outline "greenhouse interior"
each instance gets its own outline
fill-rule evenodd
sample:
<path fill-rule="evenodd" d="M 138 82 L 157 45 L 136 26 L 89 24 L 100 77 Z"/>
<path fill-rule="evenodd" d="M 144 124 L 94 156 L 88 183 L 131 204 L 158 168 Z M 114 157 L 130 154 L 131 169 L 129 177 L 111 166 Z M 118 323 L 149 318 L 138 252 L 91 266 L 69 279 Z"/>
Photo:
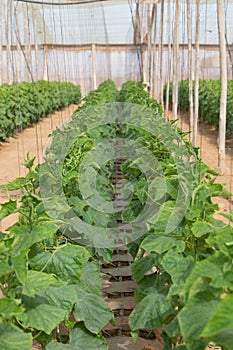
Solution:
<path fill-rule="evenodd" d="M 233 350 L 233 20 L 233 0 L 0 0 L 0 350 L 212 350 Z"/>

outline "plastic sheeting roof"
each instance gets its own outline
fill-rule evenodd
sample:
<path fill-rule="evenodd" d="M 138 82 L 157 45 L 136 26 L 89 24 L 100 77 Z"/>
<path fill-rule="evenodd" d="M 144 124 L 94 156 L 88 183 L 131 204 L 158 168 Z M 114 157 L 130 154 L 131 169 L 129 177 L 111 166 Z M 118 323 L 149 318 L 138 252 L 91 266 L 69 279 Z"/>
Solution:
<path fill-rule="evenodd" d="M 133 44 L 133 19 L 135 16 L 135 3 L 131 0 L 112 0 L 104 2 L 93 3 L 82 5 L 59 6 L 49 5 L 33 5 L 12 1 L 10 24 L 11 31 L 10 35 L 12 44 L 16 44 L 16 37 L 15 33 L 16 23 L 14 12 L 16 8 L 18 18 L 19 36 L 22 46 L 26 40 L 24 34 L 23 5 L 26 10 L 28 17 L 27 21 L 29 32 L 30 43 L 34 44 L 34 28 L 33 21 L 37 21 L 36 28 L 36 36 L 39 43 L 67 44 L 72 45 L 82 45 L 91 43 L 112 44 Z M 217 10 L 215 1 L 201 0 L 201 28 L 200 32 L 201 36 L 200 41 L 203 44 L 218 44 Z M 226 17 L 227 39 L 230 44 L 233 42 L 233 23 L 232 19 L 233 9 L 233 0 L 225 0 Z M 187 19 L 185 2 L 181 2 L 181 7 L 180 30 L 180 43 L 187 43 Z M 167 12 L 167 4 L 165 0 L 164 43 L 168 43 L 168 25 L 166 20 Z M 1 28 L 3 44 L 6 44 L 4 10 L 2 14 Z M 193 41 L 195 43 L 195 5 L 193 2 L 192 9 Z M 158 14 L 156 22 L 157 32 L 157 42 L 158 40 L 160 17 L 160 4 L 158 4 Z M 141 26 L 146 23 L 145 15 L 141 20 Z M 175 12 L 174 6 L 175 0 L 172 7 L 172 20 Z M 65 2 L 62 0 L 51 0 L 55 2 Z M 46 28 L 46 34 L 43 32 Z M 34 12 L 31 11 L 33 6 Z M 37 14 L 35 20 L 35 12 Z M 1 1 L 2 5 L 5 2 Z"/>

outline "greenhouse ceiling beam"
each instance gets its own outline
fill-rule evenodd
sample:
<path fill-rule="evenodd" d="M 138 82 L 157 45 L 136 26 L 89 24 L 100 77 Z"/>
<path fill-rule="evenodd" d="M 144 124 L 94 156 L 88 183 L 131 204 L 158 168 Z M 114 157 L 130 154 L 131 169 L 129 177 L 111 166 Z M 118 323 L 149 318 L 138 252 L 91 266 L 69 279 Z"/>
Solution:
<path fill-rule="evenodd" d="M 68 5 L 68 6 L 73 5 L 80 5 L 92 3 L 105 2 L 110 1 L 112 0 L 93 0 L 81 1 L 63 2 L 51 2 L 47 1 L 29 0 L 15 0 L 13 1 L 20 2 L 28 3 L 32 4 L 47 5 L 59 6 L 63 6 Z"/>

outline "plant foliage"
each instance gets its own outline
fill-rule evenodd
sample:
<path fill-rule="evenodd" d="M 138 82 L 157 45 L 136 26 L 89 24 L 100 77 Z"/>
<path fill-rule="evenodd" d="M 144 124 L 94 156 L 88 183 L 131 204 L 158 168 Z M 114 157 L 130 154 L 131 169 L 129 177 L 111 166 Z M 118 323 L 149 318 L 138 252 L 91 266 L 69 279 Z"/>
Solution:
<path fill-rule="evenodd" d="M 209 123 L 215 126 L 216 130 L 218 130 L 219 126 L 220 100 L 220 93 L 221 91 L 220 80 L 199 80 L 199 113 L 200 119 Z M 227 95 L 227 101 L 226 124 L 226 134 L 232 137 L 233 133 L 233 85 L 232 81 L 228 80 Z M 178 108 L 182 111 L 189 111 L 189 85 L 188 80 L 184 80 L 179 82 L 178 91 Z M 172 103 L 172 84 L 170 84 L 169 99 L 170 106 Z M 164 91 L 164 99 L 166 92 L 166 85 Z"/>
<path fill-rule="evenodd" d="M 80 87 L 73 84 L 72 83 L 51 81 L 52 82 L 44 81 L 37 81 L 32 83 L 25 82 L 19 83 L 13 83 L 12 85 L 4 84 L 0 87 L 0 140 L 5 140 L 7 137 L 12 136 L 15 131 L 22 129 L 46 116 L 48 114 L 65 107 L 72 103 L 79 104 L 81 99 Z"/>

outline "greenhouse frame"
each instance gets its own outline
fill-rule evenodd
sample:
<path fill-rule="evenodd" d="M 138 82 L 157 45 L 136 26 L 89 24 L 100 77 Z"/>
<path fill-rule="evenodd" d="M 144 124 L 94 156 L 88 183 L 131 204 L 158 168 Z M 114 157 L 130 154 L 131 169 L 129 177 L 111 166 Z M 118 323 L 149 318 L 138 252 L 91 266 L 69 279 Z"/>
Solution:
<path fill-rule="evenodd" d="M 233 115 L 233 0 L 0 0 L 0 350 L 120 350 L 233 350 L 233 344 Z"/>

